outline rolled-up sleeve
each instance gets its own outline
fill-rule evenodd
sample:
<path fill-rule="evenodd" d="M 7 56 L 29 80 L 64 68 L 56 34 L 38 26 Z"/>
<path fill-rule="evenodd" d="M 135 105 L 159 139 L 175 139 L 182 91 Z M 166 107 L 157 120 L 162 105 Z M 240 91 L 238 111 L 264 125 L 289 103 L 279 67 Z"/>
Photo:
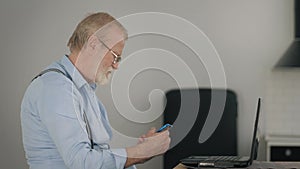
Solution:
<path fill-rule="evenodd" d="M 116 165 L 117 164 L 116 168 L 122 168 L 123 166 L 123 169 L 127 159 L 127 154 L 125 149 L 113 149 L 111 150 L 113 155 L 114 155 L 115 161 Z"/>
<path fill-rule="evenodd" d="M 127 159 L 127 153 L 125 149 L 113 149 L 111 150 L 115 157 L 116 163 L 116 164 L 120 164 L 120 166 L 115 166 L 118 168 L 122 168 L 123 166 L 123 169 Z M 132 166 L 125 169 L 136 169 L 135 165 Z"/>
<path fill-rule="evenodd" d="M 68 79 L 61 79 L 60 81 L 56 80 L 54 84 L 50 82 L 44 85 L 44 88 L 41 92 L 37 103 L 41 120 L 48 132 L 47 133 L 55 145 L 65 164 L 68 168 L 77 169 L 123 169 L 127 158 L 126 149 L 99 150 L 92 149 L 85 128 L 78 119 L 76 112 L 82 111 L 82 107 L 80 97 L 79 98 L 80 93 L 75 90 Z M 135 168 L 133 165 L 131 168 Z"/>

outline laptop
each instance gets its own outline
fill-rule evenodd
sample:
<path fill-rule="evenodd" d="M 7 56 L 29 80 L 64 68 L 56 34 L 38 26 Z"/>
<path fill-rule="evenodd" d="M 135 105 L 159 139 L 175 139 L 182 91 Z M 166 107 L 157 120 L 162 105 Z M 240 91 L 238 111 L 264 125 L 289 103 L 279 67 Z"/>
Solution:
<path fill-rule="evenodd" d="M 191 168 L 210 167 L 220 168 L 247 167 L 251 165 L 254 159 L 256 159 L 258 146 L 259 141 L 257 137 L 257 131 L 259 118 L 261 103 L 261 98 L 258 98 L 257 109 L 255 122 L 254 127 L 252 143 L 250 156 L 246 156 L 242 157 L 240 156 L 192 156 L 185 158 L 179 161 L 182 163 L 182 164 Z"/>

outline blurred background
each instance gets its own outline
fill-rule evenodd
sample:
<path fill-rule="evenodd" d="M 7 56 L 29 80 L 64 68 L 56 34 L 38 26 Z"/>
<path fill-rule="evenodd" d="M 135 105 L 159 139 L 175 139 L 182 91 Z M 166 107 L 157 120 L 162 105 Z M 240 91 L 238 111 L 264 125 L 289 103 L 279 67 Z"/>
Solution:
<path fill-rule="evenodd" d="M 20 106 L 23 95 L 32 78 L 48 65 L 69 52 L 66 44 L 77 24 L 89 13 L 101 11 L 107 12 L 117 18 L 123 17 L 131 14 L 145 12 L 158 12 L 171 14 L 185 19 L 193 24 L 205 33 L 218 52 L 225 71 L 227 87 L 236 93 L 238 101 L 237 132 L 237 154 L 242 155 L 249 155 L 257 97 L 263 97 L 263 104 L 260 125 L 260 132 L 265 141 L 258 156 L 262 160 L 268 160 L 269 143 L 284 145 L 297 146 L 297 140 L 300 135 L 300 128 L 299 124 L 300 116 L 300 77 L 300 72 L 298 68 L 288 68 L 278 69 L 274 67 L 294 39 L 294 0 L 228 0 L 224 1 L 214 0 L 203 0 L 183 1 L 177 0 L 153 1 L 135 0 L 131 1 L 99 0 L 81 1 L 77 0 L 53 1 L 46 1 L 28 0 L 24 1 L 10 0 L 1 0 L 0 5 L 0 54 L 1 58 L 0 65 L 1 84 L 0 121 L 0 162 L 1 168 L 28 168 L 23 148 L 20 121 Z M 192 69 L 199 86 L 191 87 L 209 88 L 211 84 L 204 66 L 198 66 L 190 57 L 195 57 L 194 53 L 188 48 L 172 38 L 154 35 L 144 35 L 129 38 L 124 51 L 124 58 L 136 51 L 147 48 L 157 48 L 170 51 L 186 62 Z M 159 89 L 166 92 L 176 86 L 176 80 L 166 73 L 156 70 L 142 71 L 134 78 L 129 89 L 129 98 L 137 110 L 146 111 L 150 106 L 148 96 L 152 90 Z M 116 111 L 111 94 L 111 85 L 98 87 L 97 94 L 108 110 L 109 118 L 114 129 L 125 135 L 137 137 L 153 126 L 160 127 L 163 122 L 163 115 L 148 123 L 138 124 L 123 117 Z M 142 169 L 163 168 L 163 157 L 157 157 L 137 167 Z M 113 140 L 112 144 L 119 145 L 118 140 Z M 163 110 L 162 105 L 154 111 Z M 168 26 L 163 23 L 159 23 L 163 27 Z"/>

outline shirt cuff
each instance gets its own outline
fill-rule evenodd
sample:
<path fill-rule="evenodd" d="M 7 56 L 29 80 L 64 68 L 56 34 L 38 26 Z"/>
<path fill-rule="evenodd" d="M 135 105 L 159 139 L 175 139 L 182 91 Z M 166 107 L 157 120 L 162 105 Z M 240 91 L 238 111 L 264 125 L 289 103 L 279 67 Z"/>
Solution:
<path fill-rule="evenodd" d="M 116 168 L 119 169 L 124 169 L 126 161 L 127 161 L 127 153 L 125 149 L 111 149 L 113 155 L 115 159 L 116 164 Z M 133 164 L 133 166 L 126 168 L 129 169 L 136 169 L 136 168 Z"/>

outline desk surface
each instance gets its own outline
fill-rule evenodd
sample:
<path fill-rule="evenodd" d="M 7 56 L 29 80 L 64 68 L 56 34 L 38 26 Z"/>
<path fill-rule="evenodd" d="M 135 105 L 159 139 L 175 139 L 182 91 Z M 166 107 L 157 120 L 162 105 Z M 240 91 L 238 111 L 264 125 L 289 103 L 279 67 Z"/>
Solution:
<path fill-rule="evenodd" d="M 258 161 L 254 161 L 252 165 L 246 168 L 247 169 L 300 169 L 300 162 L 272 162 Z M 187 169 L 184 165 L 180 164 L 173 169 Z M 204 168 L 207 169 L 209 168 Z M 244 167 L 243 169 L 245 169 Z"/>

